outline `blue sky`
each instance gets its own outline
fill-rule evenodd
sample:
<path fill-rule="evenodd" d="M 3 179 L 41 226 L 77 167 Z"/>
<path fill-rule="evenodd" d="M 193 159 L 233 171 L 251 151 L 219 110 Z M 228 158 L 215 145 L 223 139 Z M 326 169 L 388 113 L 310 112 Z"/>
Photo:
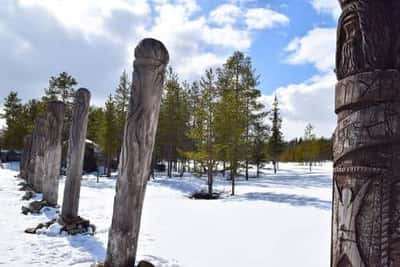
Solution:
<path fill-rule="evenodd" d="M 333 72 L 336 21 L 339 14 L 339 8 L 336 0 L 237 0 L 216 1 L 196 0 L 34 0 L 17 1 L 13 0 L 2 0 L 0 4 L 0 68 L 0 99 L 4 98 L 12 88 L 25 100 L 41 96 L 50 76 L 65 70 L 76 77 L 80 86 L 89 88 L 92 92 L 94 104 L 101 105 L 117 85 L 120 73 L 125 69 L 131 71 L 134 47 L 143 37 L 154 37 L 164 42 L 170 53 L 171 63 L 181 78 L 191 81 L 199 78 L 206 68 L 219 66 L 236 50 L 242 50 L 251 56 L 255 68 L 260 76 L 260 89 L 263 93 L 262 100 L 268 107 L 275 93 L 280 98 L 283 120 L 283 129 L 286 139 L 301 136 L 307 123 L 315 125 L 317 135 L 331 136 L 336 119 L 333 113 L 333 95 L 335 79 Z"/>

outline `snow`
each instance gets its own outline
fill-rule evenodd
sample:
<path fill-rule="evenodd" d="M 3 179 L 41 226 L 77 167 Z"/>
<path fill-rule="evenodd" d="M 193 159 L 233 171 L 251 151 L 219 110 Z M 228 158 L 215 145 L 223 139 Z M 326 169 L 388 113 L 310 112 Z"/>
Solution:
<path fill-rule="evenodd" d="M 263 170 L 263 178 L 250 178 L 249 182 L 241 178 L 237 180 L 236 196 L 230 197 L 230 182 L 221 177 L 216 178 L 215 190 L 224 192 L 224 198 L 219 200 L 195 200 L 187 198 L 192 192 L 206 187 L 204 178 L 199 178 L 188 174 L 183 177 L 166 178 L 159 175 L 148 184 L 143 212 L 138 254 L 138 259 L 147 259 L 157 266 L 216 267 L 233 267 L 246 266 L 261 267 L 300 266 L 313 267 L 328 266 L 330 257 L 330 236 L 332 164 L 328 163 L 315 167 L 310 174 L 307 167 L 294 163 L 282 164 L 277 175 L 272 174 L 271 166 Z M 29 203 L 21 200 L 23 192 L 19 191 L 17 185 L 21 180 L 14 177 L 17 173 L 16 166 L 4 164 L 6 168 L 0 170 L 0 265 L 11 266 L 88 266 L 92 263 L 104 260 L 115 192 L 115 177 L 110 178 L 100 177 L 100 182 L 96 184 L 96 175 L 86 175 L 82 181 L 80 211 L 80 215 L 97 226 L 95 236 L 85 235 L 69 236 L 65 234 L 59 234 L 60 226 L 55 224 L 41 234 L 31 235 L 22 232 L 27 228 L 46 222 L 57 216 L 58 209 L 45 208 L 40 215 L 21 215 L 21 206 Z M 64 182 L 61 178 L 59 202 L 61 204 Z"/>

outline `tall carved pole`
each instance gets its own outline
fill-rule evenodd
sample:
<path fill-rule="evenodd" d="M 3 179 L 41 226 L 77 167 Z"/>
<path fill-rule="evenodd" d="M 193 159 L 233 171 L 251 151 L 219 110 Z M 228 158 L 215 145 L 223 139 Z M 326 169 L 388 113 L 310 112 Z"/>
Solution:
<path fill-rule="evenodd" d="M 84 88 L 80 88 L 75 94 L 74 107 L 73 105 L 72 123 L 70 129 L 69 142 L 67 156 L 67 175 L 65 183 L 61 217 L 63 224 L 70 224 L 75 221 L 79 220 L 78 213 L 80 192 L 85 144 L 87 129 L 88 117 L 90 98 L 90 92 Z"/>
<path fill-rule="evenodd" d="M 39 115 L 35 122 L 34 137 L 33 142 L 34 146 L 32 156 L 33 171 L 32 176 L 32 181 L 33 189 L 37 192 L 42 192 L 43 179 L 46 173 L 46 163 L 45 165 L 46 160 L 45 158 L 46 154 L 47 136 L 48 129 L 47 120 L 45 115 Z"/>
<path fill-rule="evenodd" d="M 59 101 L 52 101 L 47 104 L 47 114 L 46 114 L 48 130 L 46 150 L 46 170 L 42 188 L 43 194 L 43 199 L 47 201 L 51 205 L 57 205 L 58 197 L 58 188 L 60 172 L 61 162 L 62 147 L 61 142 L 64 117 L 65 106 L 63 102 Z"/>
<path fill-rule="evenodd" d="M 117 182 L 112 221 L 110 231 L 105 265 L 109 267 L 124 267 L 133 266 L 135 262 L 141 215 L 145 192 L 146 184 L 150 174 L 152 154 L 159 113 L 165 69 L 169 59 L 168 52 L 162 43 L 153 39 L 143 39 L 135 49 L 135 56 L 133 78 L 129 108 L 125 129 L 123 145 L 120 158 L 119 178 Z"/>
<path fill-rule="evenodd" d="M 334 136 L 334 180 L 331 267 L 355 267 L 374 266 L 378 267 L 400 266 L 400 82 L 399 15 L 400 5 L 398 0 L 339 0 L 343 11 L 339 20 L 337 41 L 336 70 L 338 81 L 336 88 L 335 111 L 339 117 Z"/>
<path fill-rule="evenodd" d="M 28 168 L 30 157 L 31 150 L 32 144 L 32 136 L 33 135 L 29 134 L 24 137 L 23 152 L 21 156 L 20 169 L 20 177 L 24 179 L 27 179 L 28 175 Z"/>

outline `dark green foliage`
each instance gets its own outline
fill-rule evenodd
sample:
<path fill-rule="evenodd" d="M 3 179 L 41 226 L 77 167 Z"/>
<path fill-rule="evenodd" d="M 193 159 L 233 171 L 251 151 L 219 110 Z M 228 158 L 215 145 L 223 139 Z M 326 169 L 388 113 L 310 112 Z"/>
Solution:
<path fill-rule="evenodd" d="M 118 153 L 122 150 L 121 149 L 123 139 L 124 129 L 127 111 L 129 103 L 130 95 L 130 87 L 131 85 L 126 71 L 123 71 L 122 75 L 121 75 L 119 84 L 115 92 L 114 98 L 116 113 L 116 124 L 118 135 L 117 139 Z"/>
<path fill-rule="evenodd" d="M 271 113 L 271 118 L 270 116 L 272 126 L 271 129 L 271 135 L 269 140 L 268 147 L 269 154 L 273 162 L 274 166 L 274 172 L 276 173 L 280 154 L 283 152 L 284 148 L 283 135 L 281 131 L 281 125 L 282 121 L 279 110 L 279 105 L 277 96 L 275 96 Z"/>
<path fill-rule="evenodd" d="M 106 175 L 109 176 L 111 175 L 112 161 L 116 160 L 117 156 L 118 148 L 118 138 L 117 117 L 117 113 L 114 100 L 110 94 L 105 104 L 103 119 L 103 123 L 100 132 L 100 144 L 102 148 L 105 158 L 105 167 Z"/>
<path fill-rule="evenodd" d="M 91 140 L 98 144 L 100 144 L 102 127 L 103 127 L 104 123 L 104 113 L 103 108 L 99 107 L 91 106 L 89 110 L 88 122 L 87 135 L 87 139 Z"/>
<path fill-rule="evenodd" d="M 63 142 L 68 140 L 68 139 L 72 117 L 72 107 L 74 100 L 75 88 L 78 84 L 75 78 L 74 78 L 66 72 L 62 72 L 57 76 L 51 76 L 49 82 L 49 87 L 44 89 L 46 95 L 41 99 L 46 102 L 50 100 L 59 100 L 63 102 L 66 106 L 64 120 L 62 135 Z"/>
<path fill-rule="evenodd" d="M 177 74 L 173 72 L 172 68 L 169 68 L 166 75 L 166 79 L 164 87 L 164 94 L 161 103 L 157 136 L 156 145 L 159 157 L 168 161 L 168 176 L 172 176 L 172 163 L 176 164 L 178 160 L 185 161 L 185 150 L 190 145 L 190 141 L 188 137 L 190 116 L 189 111 L 189 101 L 188 88 L 180 85 Z"/>
<path fill-rule="evenodd" d="M 36 100 L 31 100 L 26 104 L 22 104 L 21 98 L 18 98 L 17 92 L 11 91 L 8 96 L 4 100 L 4 105 L 3 114 L 0 115 L 6 122 L 6 127 L 3 132 L 2 145 L 4 148 L 11 149 L 15 149 L 20 150 L 23 146 L 23 140 L 24 136 L 28 134 L 32 131 L 34 124 L 35 119 L 38 114 L 42 113 L 45 109 L 45 105 L 43 102 Z"/>

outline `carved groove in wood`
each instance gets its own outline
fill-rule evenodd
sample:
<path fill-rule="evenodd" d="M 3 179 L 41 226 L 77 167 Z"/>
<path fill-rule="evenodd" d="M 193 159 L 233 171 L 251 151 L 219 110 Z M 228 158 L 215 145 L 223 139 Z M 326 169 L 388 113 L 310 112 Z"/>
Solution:
<path fill-rule="evenodd" d="M 338 116 L 338 122 L 334 137 L 334 170 L 331 267 L 378 267 L 400 266 L 400 90 L 400 1 L 392 0 L 375 1 L 371 0 L 339 0 L 343 11 L 339 20 L 337 36 L 336 73 L 339 81 L 336 86 L 335 109 Z"/>
<path fill-rule="evenodd" d="M 136 255 L 142 209 L 146 185 L 150 172 L 152 154 L 159 113 L 165 69 L 169 59 L 168 52 L 162 43 L 153 39 L 143 39 L 135 49 L 135 56 L 133 77 L 130 100 L 125 128 L 123 145 L 120 157 L 119 177 L 117 182 L 113 213 L 112 224 L 110 229 L 106 260 L 105 265 L 109 267 L 123 267 L 134 266 Z"/>

